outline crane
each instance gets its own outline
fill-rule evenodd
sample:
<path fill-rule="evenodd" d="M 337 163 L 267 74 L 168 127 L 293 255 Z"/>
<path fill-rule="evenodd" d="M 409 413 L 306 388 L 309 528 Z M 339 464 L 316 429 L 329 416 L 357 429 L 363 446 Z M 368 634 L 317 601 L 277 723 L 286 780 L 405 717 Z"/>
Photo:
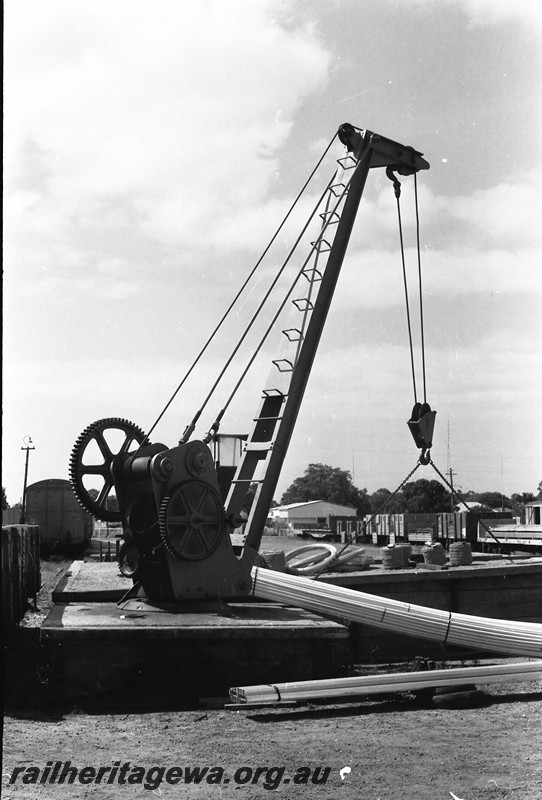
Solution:
<path fill-rule="evenodd" d="M 99 520 L 122 522 L 124 543 L 121 552 L 121 568 L 133 578 L 133 593 L 158 603 L 194 599 L 234 598 L 250 594 L 252 583 L 251 570 L 255 562 L 268 513 L 287 452 L 370 170 L 385 169 L 389 177 L 413 175 L 430 167 L 422 153 L 376 133 L 345 123 L 340 126 L 337 134 L 347 153 L 339 161 L 340 175 L 327 186 L 327 206 L 323 214 L 321 230 L 310 250 L 318 259 L 318 268 L 304 265 L 299 274 L 308 279 L 310 294 L 291 301 L 300 314 L 300 324 L 282 331 L 293 355 L 273 361 L 274 371 L 264 390 L 238 465 L 228 488 L 208 446 L 218 429 L 218 423 L 204 439 L 190 440 L 194 425 L 188 427 L 176 447 L 151 442 L 142 429 L 122 417 L 102 419 L 89 425 L 78 438 L 71 453 L 69 473 L 73 489 L 81 504 Z M 408 424 L 418 446 L 425 452 L 431 445 L 433 414 L 427 404 L 417 404 Z M 247 520 L 240 512 L 249 486 L 257 486 Z M 234 548 L 230 535 L 244 523 L 243 545 Z M 87 488 L 92 478 L 103 482 L 97 494 Z M 120 435 L 120 445 L 111 447 L 109 433 Z M 119 508 L 112 508 L 110 501 L 113 491 Z"/>

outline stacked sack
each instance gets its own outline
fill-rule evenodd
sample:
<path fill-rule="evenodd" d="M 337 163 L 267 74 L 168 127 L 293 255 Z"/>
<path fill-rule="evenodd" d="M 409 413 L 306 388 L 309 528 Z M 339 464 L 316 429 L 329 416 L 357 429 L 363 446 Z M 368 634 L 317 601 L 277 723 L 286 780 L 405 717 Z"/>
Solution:
<path fill-rule="evenodd" d="M 409 566 L 409 560 L 411 552 L 411 548 L 410 545 L 388 545 L 380 550 L 382 558 L 382 562 L 384 569 L 401 569 Z"/>
<path fill-rule="evenodd" d="M 471 565 L 473 560 L 472 555 L 472 549 L 470 543 L 466 541 L 459 541 L 451 544 L 449 549 L 450 557 L 450 566 L 466 566 Z"/>
<path fill-rule="evenodd" d="M 422 554 L 424 558 L 424 562 L 429 565 L 444 566 L 448 560 L 443 546 L 438 542 L 428 542 L 422 549 Z"/>

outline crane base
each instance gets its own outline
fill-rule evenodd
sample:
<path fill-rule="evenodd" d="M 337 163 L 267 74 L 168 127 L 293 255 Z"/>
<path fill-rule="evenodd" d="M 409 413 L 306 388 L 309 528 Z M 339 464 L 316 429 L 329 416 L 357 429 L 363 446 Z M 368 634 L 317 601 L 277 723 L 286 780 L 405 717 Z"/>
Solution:
<path fill-rule="evenodd" d="M 120 604 L 113 602 L 124 594 L 131 582 L 113 573 L 117 565 L 84 563 L 54 592 L 55 605 L 42 626 L 40 637 L 42 656 L 41 673 L 46 675 L 50 701 L 86 707 L 129 710 L 147 708 L 188 708 L 198 706 L 202 697 L 227 697 L 229 688 L 240 683 L 267 683 L 290 680 L 311 680 L 337 674 L 341 642 L 347 644 L 348 628 L 305 610 L 252 600 L 217 601 L 184 601 L 172 604 L 152 604 L 135 598 Z"/>

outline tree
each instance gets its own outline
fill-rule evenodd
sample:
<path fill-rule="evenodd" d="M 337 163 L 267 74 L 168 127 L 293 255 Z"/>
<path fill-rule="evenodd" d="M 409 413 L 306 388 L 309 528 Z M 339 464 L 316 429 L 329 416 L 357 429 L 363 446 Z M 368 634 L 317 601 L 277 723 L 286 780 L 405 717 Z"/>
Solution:
<path fill-rule="evenodd" d="M 529 492 L 525 493 L 514 493 L 511 497 L 511 505 L 512 513 L 523 521 L 525 520 L 525 505 L 530 502 L 536 499 L 534 495 Z"/>
<path fill-rule="evenodd" d="M 407 483 L 404 487 L 403 492 L 407 507 L 409 513 L 436 513 L 450 511 L 450 494 L 441 483 L 435 480 L 420 479 L 419 480 Z"/>
<path fill-rule="evenodd" d="M 381 488 L 369 496 L 370 505 L 371 509 L 371 513 L 376 514 L 384 513 L 389 514 L 402 513 L 406 510 L 407 506 L 405 498 L 402 492 L 398 492 L 390 502 L 392 492 L 385 488 Z"/>
<path fill-rule="evenodd" d="M 371 512 L 367 489 L 359 489 L 353 485 L 351 475 L 349 471 L 323 464 L 309 464 L 304 475 L 295 479 L 282 496 L 280 504 L 285 505 L 298 502 L 307 502 L 313 500 L 322 500 L 356 508 L 359 517 Z"/>
<path fill-rule="evenodd" d="M 486 506 L 493 510 L 499 510 L 502 508 L 511 508 L 511 499 L 498 492 L 484 492 L 478 494 L 476 497 L 477 502 L 481 505 Z"/>
<path fill-rule="evenodd" d="M 2 486 L 2 510 L 6 510 L 10 507 L 9 506 L 7 499 L 7 495 L 6 490 L 4 486 Z"/>
<path fill-rule="evenodd" d="M 118 501 L 116 495 L 110 493 L 106 499 L 105 508 L 109 511 L 118 512 L 119 508 Z M 87 490 L 88 496 L 94 501 L 98 500 L 99 494 L 99 490 L 91 488 Z"/>

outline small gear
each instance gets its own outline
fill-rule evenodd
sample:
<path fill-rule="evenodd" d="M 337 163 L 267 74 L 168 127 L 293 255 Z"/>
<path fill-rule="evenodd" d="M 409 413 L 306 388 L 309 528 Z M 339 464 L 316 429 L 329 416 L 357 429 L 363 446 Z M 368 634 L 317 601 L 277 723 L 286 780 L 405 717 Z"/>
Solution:
<path fill-rule="evenodd" d="M 167 551 L 176 558 L 188 561 L 201 561 L 208 557 L 218 548 L 226 529 L 226 522 L 221 498 L 212 486 L 204 482 L 189 480 L 176 487 L 171 496 L 164 497 L 161 504 L 159 518 L 161 539 Z"/>
<path fill-rule="evenodd" d="M 111 469 L 114 460 L 117 456 L 136 450 L 144 444 L 148 444 L 147 437 L 143 430 L 130 421 L 119 418 L 106 418 L 90 424 L 77 439 L 71 454 L 69 466 L 69 475 L 73 491 L 82 506 L 96 518 L 107 522 L 117 522 L 122 520 L 121 512 L 106 507 L 114 487 Z M 86 476 L 96 476 L 103 479 L 103 485 L 94 498 L 90 490 L 86 488 L 83 481 Z M 113 430 L 124 434 L 124 439 L 119 447 L 113 450 L 106 438 L 106 433 Z M 93 448 L 97 447 L 103 458 L 101 463 L 87 463 L 84 458 L 89 446 Z"/>

